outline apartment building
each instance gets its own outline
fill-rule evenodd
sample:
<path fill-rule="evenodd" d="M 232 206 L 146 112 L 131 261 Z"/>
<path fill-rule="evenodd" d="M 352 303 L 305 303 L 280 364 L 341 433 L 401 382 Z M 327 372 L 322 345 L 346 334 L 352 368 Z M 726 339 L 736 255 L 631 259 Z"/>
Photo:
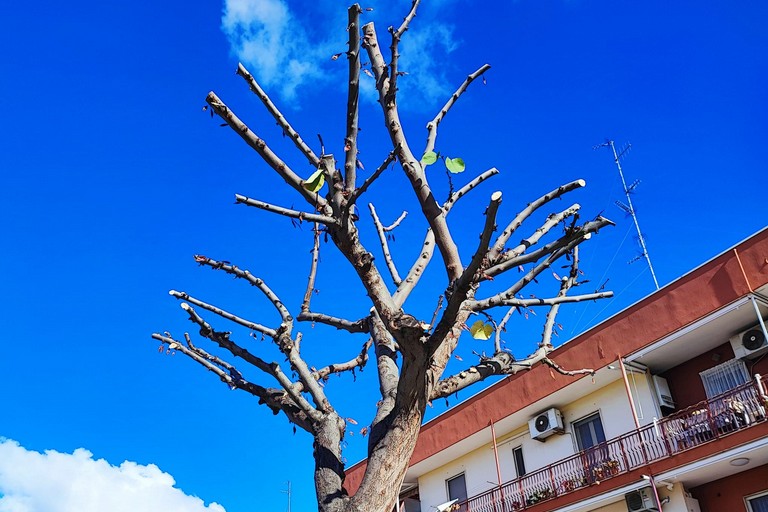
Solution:
<path fill-rule="evenodd" d="M 530 512 L 656 512 L 768 512 L 768 331 L 768 227 L 555 350 L 551 357 L 565 368 L 595 368 L 594 376 L 567 377 L 541 365 L 501 380 L 423 425 L 401 492 L 399 511 Z M 364 461 L 348 469 L 346 487 L 355 490 L 366 466 Z"/>

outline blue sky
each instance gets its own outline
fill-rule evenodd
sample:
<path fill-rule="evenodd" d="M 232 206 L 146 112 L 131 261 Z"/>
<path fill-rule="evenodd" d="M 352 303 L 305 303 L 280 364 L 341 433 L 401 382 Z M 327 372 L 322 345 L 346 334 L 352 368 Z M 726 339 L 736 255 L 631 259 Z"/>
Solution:
<path fill-rule="evenodd" d="M 0 214 L 3 220 L 2 325 L 0 438 L 0 511 L 89 510 L 86 503 L 45 500 L 100 477 L 123 489 L 150 481 L 158 510 L 284 510 L 286 481 L 292 481 L 294 510 L 312 510 L 311 440 L 242 393 L 234 393 L 189 360 L 159 353 L 149 334 L 166 329 L 178 335 L 191 326 L 167 290 L 184 290 L 263 322 L 276 322 L 272 311 L 251 290 L 194 264 L 194 253 L 232 261 L 262 276 L 295 308 L 299 306 L 308 268 L 309 229 L 293 229 L 289 221 L 232 204 L 236 192 L 289 206 L 297 201 L 233 133 L 202 111 L 205 94 L 212 88 L 300 172 L 311 173 L 233 71 L 242 57 L 316 151 L 316 133 L 322 133 L 328 151 L 342 154 L 345 61 L 329 57 L 344 50 L 346 3 L 324 0 L 311 4 L 273 0 L 232 1 L 228 7 L 218 2 L 143 1 L 117 4 L 85 0 L 76 5 L 45 1 L 2 7 L 0 88 L 5 100 L 1 160 Z M 452 213 L 450 223 L 471 250 L 482 223 L 482 211 L 492 190 L 505 192 L 501 218 L 507 218 L 540 194 L 572 179 L 585 178 L 589 186 L 561 203 L 580 202 L 586 219 L 602 211 L 618 224 L 584 246 L 581 265 L 596 287 L 607 280 L 615 300 L 571 307 L 563 314 L 561 342 L 654 290 L 644 262 L 626 263 L 639 254 L 630 220 L 613 203 L 624 198 L 609 151 L 591 149 L 608 137 L 634 146 L 623 163 L 628 181 L 642 180 L 633 198 L 659 280 L 663 285 L 765 226 L 768 120 L 768 36 L 761 22 L 768 14 L 765 3 L 688 2 L 520 1 L 494 3 L 426 0 L 403 43 L 402 116 L 416 148 L 425 139 L 424 125 L 466 75 L 488 61 L 487 85 L 475 83 L 442 124 L 437 148 L 468 163 L 457 184 L 494 165 L 502 172 Z M 406 267 L 424 230 L 413 202 L 399 203 L 402 178 L 394 171 L 376 185 L 375 204 L 386 223 L 410 209 L 392 250 Z M 315 305 L 330 313 L 367 310 L 359 287 L 342 287 L 351 273 L 325 250 Z M 373 370 L 367 370 L 349 391 L 350 377 L 332 379 L 327 390 L 343 414 L 364 425 L 372 418 L 376 390 Z M 361 117 L 361 158 L 370 173 L 389 150 L 368 82 Z M 306 354 L 318 365 L 354 352 L 362 341 L 307 327 Z M 518 321 L 505 340 L 518 355 L 525 355 L 540 334 L 540 316 Z M 409 1 L 364 3 L 383 38 L 387 25 L 400 22 Z M 427 317 L 443 284 L 436 267 L 409 306 Z M 346 456 L 350 464 L 364 456 L 364 439 L 348 436 Z M 459 350 L 466 363 L 481 346 L 467 339 Z M 439 194 L 448 192 L 441 170 L 431 178 Z"/>

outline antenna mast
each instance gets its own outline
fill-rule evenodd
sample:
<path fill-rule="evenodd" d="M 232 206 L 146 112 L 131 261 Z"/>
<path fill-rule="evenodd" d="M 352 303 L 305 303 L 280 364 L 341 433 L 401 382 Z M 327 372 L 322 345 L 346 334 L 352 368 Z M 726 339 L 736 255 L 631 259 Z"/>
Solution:
<path fill-rule="evenodd" d="M 284 490 L 280 491 L 287 494 L 287 512 L 291 512 L 291 482 L 289 479 L 287 482 L 287 490 Z"/>
<path fill-rule="evenodd" d="M 646 260 L 657 291 L 659 286 L 650 258 L 639 224 L 635 210 L 632 203 L 630 193 L 641 182 L 638 180 L 627 186 L 620 162 L 621 157 L 631 148 L 631 144 L 627 144 L 620 152 L 617 152 L 614 141 L 609 139 L 604 143 L 596 147 L 609 146 L 613 152 L 614 160 L 619 172 L 627 202 L 626 205 L 617 200 L 616 205 L 631 216 L 634 222 L 642 252 L 641 256 L 629 262 L 630 263 L 643 256 Z"/>

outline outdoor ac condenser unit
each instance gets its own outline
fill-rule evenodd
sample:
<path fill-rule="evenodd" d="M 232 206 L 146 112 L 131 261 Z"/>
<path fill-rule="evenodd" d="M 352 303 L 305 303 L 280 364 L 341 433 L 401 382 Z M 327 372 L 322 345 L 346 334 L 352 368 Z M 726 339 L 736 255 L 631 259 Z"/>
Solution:
<path fill-rule="evenodd" d="M 625 497 L 628 512 L 658 512 L 655 501 L 653 492 L 649 486 L 626 494 Z"/>
<path fill-rule="evenodd" d="M 564 431 L 563 421 L 561 412 L 555 408 L 551 408 L 536 415 L 529 420 L 529 429 L 532 438 L 542 441 L 548 437 L 556 433 L 562 434 Z"/>
<path fill-rule="evenodd" d="M 730 340 L 735 357 L 740 359 L 756 357 L 762 354 L 768 350 L 768 342 L 759 324 L 749 329 L 732 337 Z"/>

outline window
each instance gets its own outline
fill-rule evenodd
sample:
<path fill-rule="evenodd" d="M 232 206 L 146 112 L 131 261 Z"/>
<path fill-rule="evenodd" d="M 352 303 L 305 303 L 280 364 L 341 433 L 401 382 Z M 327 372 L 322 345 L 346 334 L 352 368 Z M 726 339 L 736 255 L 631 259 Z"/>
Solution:
<path fill-rule="evenodd" d="M 518 477 L 523 477 L 526 473 L 525 465 L 523 455 L 522 446 L 519 446 L 513 449 L 514 462 L 517 476 Z"/>
<path fill-rule="evenodd" d="M 599 413 L 595 413 L 583 419 L 573 423 L 573 428 L 579 450 L 586 450 L 606 441 L 605 435 L 600 418 Z"/>
<path fill-rule="evenodd" d="M 457 499 L 459 504 L 467 500 L 467 493 L 465 475 L 463 474 L 458 475 L 447 480 L 446 482 L 448 493 L 448 499 L 451 500 Z M 466 504 L 459 510 L 462 512 L 466 511 Z"/>
<path fill-rule="evenodd" d="M 602 469 L 604 462 L 608 460 L 608 453 L 605 435 L 599 413 L 595 413 L 579 421 L 573 423 L 573 429 L 579 450 L 583 451 L 582 457 L 584 466 L 586 470 L 585 478 L 591 483 L 604 479 L 604 470 Z"/>
<path fill-rule="evenodd" d="M 736 359 L 730 360 L 699 373 L 708 399 L 726 392 L 746 382 L 750 379 L 745 364 L 742 360 Z"/>
<path fill-rule="evenodd" d="M 749 512 L 768 512 L 768 493 L 764 493 L 761 495 L 757 496 L 746 499 L 747 505 Z"/>

